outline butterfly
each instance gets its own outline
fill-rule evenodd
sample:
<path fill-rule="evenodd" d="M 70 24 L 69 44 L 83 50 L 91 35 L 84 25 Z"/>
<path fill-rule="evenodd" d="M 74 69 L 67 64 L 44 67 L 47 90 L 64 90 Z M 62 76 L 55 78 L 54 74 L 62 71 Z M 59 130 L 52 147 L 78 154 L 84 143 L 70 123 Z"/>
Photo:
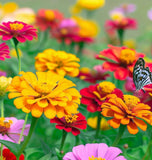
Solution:
<path fill-rule="evenodd" d="M 143 58 L 139 58 L 136 63 L 133 70 L 133 80 L 136 87 L 136 90 L 140 90 L 141 89 L 145 92 L 143 88 L 145 85 L 152 84 L 152 74 L 149 69 L 149 67 L 146 67 L 145 69 L 145 62 Z"/>

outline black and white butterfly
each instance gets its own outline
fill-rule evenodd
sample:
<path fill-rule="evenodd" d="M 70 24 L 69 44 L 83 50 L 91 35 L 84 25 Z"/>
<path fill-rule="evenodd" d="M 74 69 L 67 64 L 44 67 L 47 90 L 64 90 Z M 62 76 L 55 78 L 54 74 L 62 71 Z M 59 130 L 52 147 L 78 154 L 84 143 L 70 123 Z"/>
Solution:
<path fill-rule="evenodd" d="M 138 90 L 142 89 L 144 91 L 143 87 L 146 85 L 151 84 L 152 84 L 152 74 L 149 69 L 149 67 L 145 67 L 145 62 L 143 58 L 139 58 L 136 63 L 133 70 L 133 80 L 136 87 L 136 90 Z"/>

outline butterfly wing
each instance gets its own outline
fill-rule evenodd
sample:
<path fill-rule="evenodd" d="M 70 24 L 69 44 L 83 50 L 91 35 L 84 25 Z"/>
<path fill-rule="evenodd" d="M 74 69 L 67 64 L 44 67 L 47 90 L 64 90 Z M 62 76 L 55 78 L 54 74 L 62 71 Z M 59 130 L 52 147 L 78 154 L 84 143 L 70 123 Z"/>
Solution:
<path fill-rule="evenodd" d="M 139 58 L 136 63 L 133 71 L 133 80 L 137 90 L 143 89 L 144 86 L 150 84 L 152 84 L 152 73 L 150 72 L 148 67 L 145 68 L 145 62 L 143 58 Z"/>

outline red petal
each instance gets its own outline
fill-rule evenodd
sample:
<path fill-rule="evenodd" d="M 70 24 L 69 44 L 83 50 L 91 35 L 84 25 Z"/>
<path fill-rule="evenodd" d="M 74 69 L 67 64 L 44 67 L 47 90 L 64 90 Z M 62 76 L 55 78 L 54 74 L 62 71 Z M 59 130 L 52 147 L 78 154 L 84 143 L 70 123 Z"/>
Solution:
<path fill-rule="evenodd" d="M 114 73 L 114 77 L 117 79 L 121 80 L 125 80 L 127 77 L 129 73 L 129 71 L 127 69 L 120 67 L 118 68 L 117 69 Z"/>

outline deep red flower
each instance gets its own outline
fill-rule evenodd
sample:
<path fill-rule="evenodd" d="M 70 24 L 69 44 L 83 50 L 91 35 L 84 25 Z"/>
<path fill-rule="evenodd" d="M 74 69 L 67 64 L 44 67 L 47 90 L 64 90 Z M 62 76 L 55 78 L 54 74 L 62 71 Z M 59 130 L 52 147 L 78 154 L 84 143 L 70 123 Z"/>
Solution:
<path fill-rule="evenodd" d="M 18 41 L 22 43 L 26 41 L 27 40 L 32 41 L 34 37 L 37 38 L 37 33 L 36 33 L 37 31 L 33 26 L 19 21 L 16 21 L 12 22 L 3 22 L 0 26 L 0 35 L 2 36 L 2 40 L 6 41 L 12 39 L 12 38 L 16 38 Z"/>
<path fill-rule="evenodd" d="M 122 19 L 118 21 L 119 20 L 107 20 L 105 23 L 105 28 L 109 33 L 109 31 L 113 31 L 121 29 L 123 30 L 130 29 L 136 29 L 137 28 L 137 24 L 136 20 L 131 18 L 126 17 L 122 18 Z"/>
<path fill-rule="evenodd" d="M 36 17 L 36 24 L 40 29 L 42 31 L 46 31 L 44 30 L 50 29 L 57 28 L 57 27 L 63 18 L 63 14 L 61 13 L 57 10 L 41 9 L 40 9 L 37 14 Z"/>
<path fill-rule="evenodd" d="M 6 149 L 3 149 L 3 158 L 1 159 L 10 160 L 17 160 L 16 156 L 8 149 L 4 148 Z M 24 155 L 22 154 L 19 159 L 20 160 L 24 160 Z"/>
<path fill-rule="evenodd" d="M 141 53 L 137 53 L 134 49 L 130 49 L 126 47 L 118 47 L 110 45 L 108 45 L 109 48 L 104 50 L 100 52 L 100 54 L 96 56 L 96 58 L 102 60 L 107 61 L 103 63 L 103 68 L 107 70 L 112 71 L 114 72 L 114 76 L 115 78 L 120 80 L 124 80 L 129 76 L 131 76 L 132 78 L 133 69 L 136 62 L 139 57 L 144 57 L 145 55 Z"/>
<path fill-rule="evenodd" d="M 106 71 L 106 70 L 103 69 L 101 65 L 96 65 L 98 66 L 94 66 L 93 70 L 89 69 L 90 68 L 85 68 L 85 67 L 80 69 L 78 77 L 79 78 L 85 81 L 92 83 L 96 83 L 96 81 L 101 80 L 106 80 L 106 78 L 110 76 Z"/>
<path fill-rule="evenodd" d="M 77 136 L 79 133 L 80 135 L 80 133 L 79 129 L 83 129 L 82 130 L 87 128 L 87 122 L 85 116 L 84 116 L 80 113 L 73 115 L 68 115 L 62 118 L 59 118 L 55 117 L 55 118 L 50 120 L 50 123 L 57 123 L 56 128 L 61 130 L 63 129 L 67 132 L 72 132 L 73 135 Z"/>
<path fill-rule="evenodd" d="M 87 110 L 90 112 L 92 112 L 101 111 L 101 107 L 102 103 L 104 103 L 106 99 L 107 95 L 111 94 L 115 94 L 120 97 L 124 96 L 123 95 L 122 91 L 121 90 L 116 88 L 114 84 L 111 82 L 104 81 L 100 83 L 95 85 L 91 85 L 88 87 L 80 90 L 80 94 L 82 95 L 81 102 L 83 104 L 87 106 Z"/>
<path fill-rule="evenodd" d="M 9 48 L 6 44 L 7 43 L 1 43 L 0 46 L 0 60 L 4 61 L 6 57 L 7 58 L 10 58 L 9 53 L 9 51 L 10 53 Z"/>

